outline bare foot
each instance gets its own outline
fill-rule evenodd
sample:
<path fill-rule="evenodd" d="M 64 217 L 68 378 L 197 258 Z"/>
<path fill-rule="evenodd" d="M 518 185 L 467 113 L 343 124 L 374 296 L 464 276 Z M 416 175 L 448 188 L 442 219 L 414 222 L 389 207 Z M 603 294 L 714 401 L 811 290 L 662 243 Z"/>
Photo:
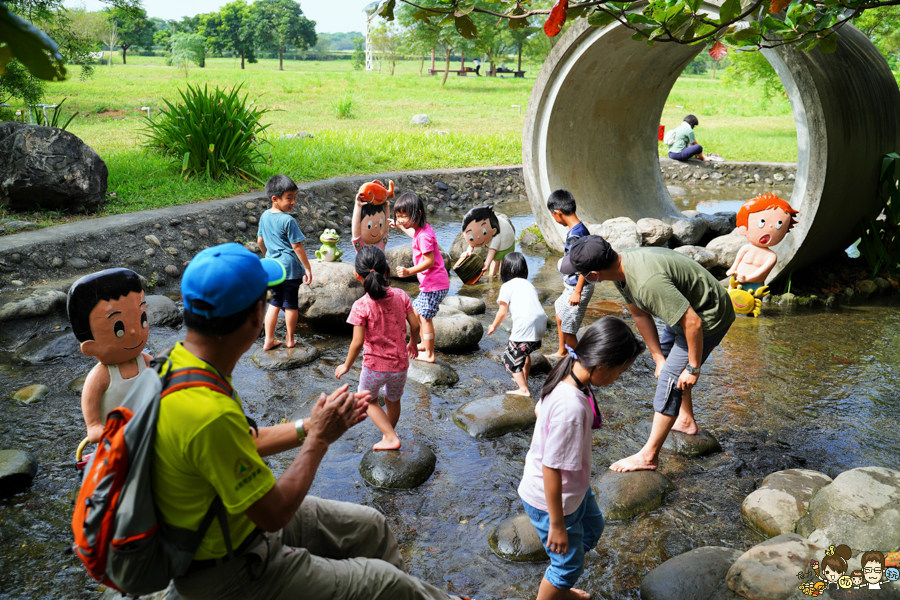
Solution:
<path fill-rule="evenodd" d="M 558 353 L 548 354 L 544 356 L 549 360 L 554 360 L 563 358 L 569 355 L 567 354 L 569 353 L 562 353 L 556 352 Z"/>
<path fill-rule="evenodd" d="M 391 440 L 383 436 L 382 440 L 374 445 L 373 449 L 377 451 L 380 450 L 398 450 L 401 446 L 401 442 L 398 437 Z"/>
<path fill-rule="evenodd" d="M 271 345 L 264 345 L 263 350 L 266 351 L 274 349 L 279 347 L 282 345 L 282 341 L 274 340 Z"/>
<path fill-rule="evenodd" d="M 620 460 L 609 466 L 610 470 L 621 472 L 625 472 L 641 470 L 656 470 L 658 466 L 658 460 L 648 461 L 639 454 L 636 454 Z"/>
<path fill-rule="evenodd" d="M 699 427 L 693 419 L 689 422 L 683 422 L 680 418 L 673 424 L 672 429 L 674 431 L 678 431 L 688 435 L 696 435 L 699 431 Z"/>
<path fill-rule="evenodd" d="M 569 591 L 573 594 L 575 598 L 582 600 L 591 600 L 591 595 L 587 592 L 581 589 L 571 588 Z"/>
<path fill-rule="evenodd" d="M 507 394 L 512 395 L 518 395 L 523 396 L 530 397 L 530 391 L 527 389 L 521 390 L 523 389 L 518 389 L 511 391 L 507 392 Z"/>
<path fill-rule="evenodd" d="M 433 354 L 428 354 L 424 352 L 420 352 L 415 359 L 423 362 L 434 363 L 436 360 L 436 356 L 432 353 Z"/>
<path fill-rule="evenodd" d="M 292 348 L 296 346 L 296 344 L 295 340 L 291 339 L 286 341 L 286 347 L 288 348 Z"/>

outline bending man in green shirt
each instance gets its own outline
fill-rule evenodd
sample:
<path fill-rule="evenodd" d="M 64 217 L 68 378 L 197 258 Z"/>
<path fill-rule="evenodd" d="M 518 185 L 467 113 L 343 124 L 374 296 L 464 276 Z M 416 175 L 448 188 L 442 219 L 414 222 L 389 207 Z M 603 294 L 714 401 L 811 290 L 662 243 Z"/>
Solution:
<path fill-rule="evenodd" d="M 701 366 L 724 337 L 735 318 L 733 307 L 725 289 L 708 271 L 691 259 L 671 250 L 660 248 L 633 248 L 617 253 L 601 236 L 585 236 L 573 242 L 568 257 L 563 259 L 560 270 L 564 273 L 580 273 L 588 282 L 613 281 L 624 300 L 656 364 L 655 374 L 658 380 L 654 403 L 654 419 L 649 439 L 639 452 L 609 466 L 614 471 L 652 470 L 658 467 L 659 453 L 671 428 L 693 436 L 699 429 L 693 415 L 692 389 L 699 379 Z M 666 325 L 660 337 L 653 318 L 660 318 Z"/>

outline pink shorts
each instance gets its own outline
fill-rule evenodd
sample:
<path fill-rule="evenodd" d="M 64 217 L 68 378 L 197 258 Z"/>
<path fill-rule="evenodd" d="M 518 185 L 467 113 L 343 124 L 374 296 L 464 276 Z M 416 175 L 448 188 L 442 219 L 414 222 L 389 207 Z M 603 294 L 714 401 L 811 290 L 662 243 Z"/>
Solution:
<path fill-rule="evenodd" d="M 377 401 L 379 394 L 383 393 L 385 399 L 394 402 L 401 400 L 407 378 L 407 371 L 391 372 L 387 372 L 375 371 L 363 366 L 360 377 L 358 392 L 368 391 L 371 392 L 373 401 Z"/>

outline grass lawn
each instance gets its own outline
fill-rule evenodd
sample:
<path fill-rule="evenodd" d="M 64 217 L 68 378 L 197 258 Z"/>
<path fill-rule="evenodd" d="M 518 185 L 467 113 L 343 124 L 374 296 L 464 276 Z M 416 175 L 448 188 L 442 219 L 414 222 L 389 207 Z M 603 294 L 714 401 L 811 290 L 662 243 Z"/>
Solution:
<path fill-rule="evenodd" d="M 528 79 L 450 76 L 442 88 L 439 77 L 419 76 L 419 61 L 401 61 L 392 77 L 384 65 L 381 72 L 354 72 L 349 61 L 284 61 L 285 71 L 278 71 L 278 60 L 263 59 L 241 71 L 239 59 L 208 59 L 206 69 L 192 68 L 186 78 L 183 70 L 167 66 L 161 57 L 129 56 L 127 66 L 116 56 L 113 67 L 98 66 L 92 79 L 83 82 L 76 77 L 48 85 L 48 103 L 67 98 L 64 113 L 80 112 L 68 129 L 96 149 L 110 169 L 109 191 L 117 194 L 106 204 L 103 215 L 226 197 L 258 187 L 245 181 L 181 180 L 178 166 L 142 149 L 142 106 L 149 106 L 156 115 L 166 99 L 174 101 L 187 83 L 224 87 L 241 84 L 249 97 L 275 111 L 268 115 L 271 162 L 262 169 L 263 178 L 281 172 L 299 181 L 384 171 L 517 164 L 521 162 L 521 134 L 529 97 L 539 65 L 526 65 Z M 796 136 L 790 105 L 783 95 L 769 102 L 755 86 L 731 87 L 704 76 L 682 78 L 676 83 L 663 113 L 663 124 L 674 128 L 688 112 L 699 117 L 698 138 L 705 148 L 733 160 L 796 161 Z M 334 104 L 347 96 L 352 99 L 352 118 L 337 118 Z M 425 128 L 409 125 L 412 115 L 426 112 L 433 123 Z M 277 140 L 279 135 L 303 131 L 314 133 L 315 139 Z M 60 214 L 27 215 L 33 220 L 59 222 Z"/>

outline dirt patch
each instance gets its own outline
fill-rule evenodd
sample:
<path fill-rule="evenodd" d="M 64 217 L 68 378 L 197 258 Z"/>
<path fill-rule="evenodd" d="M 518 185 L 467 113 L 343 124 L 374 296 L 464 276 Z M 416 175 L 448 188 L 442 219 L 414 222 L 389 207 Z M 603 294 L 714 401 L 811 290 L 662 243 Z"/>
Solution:
<path fill-rule="evenodd" d="M 121 119 L 127 117 L 140 117 L 140 111 L 136 110 L 125 110 L 119 109 L 117 110 L 105 110 L 86 116 L 92 117 Z"/>

